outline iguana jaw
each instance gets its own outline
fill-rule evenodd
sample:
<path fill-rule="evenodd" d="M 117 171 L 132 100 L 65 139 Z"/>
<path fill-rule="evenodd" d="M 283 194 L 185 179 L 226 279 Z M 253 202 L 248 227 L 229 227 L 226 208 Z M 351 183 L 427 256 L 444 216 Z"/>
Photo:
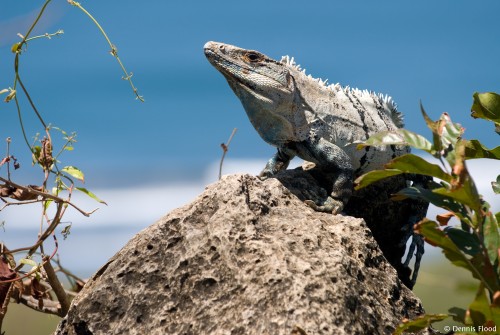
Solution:
<path fill-rule="evenodd" d="M 204 47 L 205 54 L 210 63 L 225 77 L 228 83 L 240 100 L 253 126 L 264 140 L 272 145 L 278 146 L 297 139 L 295 135 L 292 123 L 294 118 L 293 109 L 294 100 L 296 97 L 295 86 L 286 66 L 256 51 L 242 49 L 231 45 L 214 42 L 207 42 Z"/>
<path fill-rule="evenodd" d="M 267 100 L 272 100 L 273 93 L 292 94 L 293 85 L 290 81 L 290 76 L 286 68 L 280 63 L 256 51 L 243 49 L 227 44 L 209 41 L 205 44 L 204 49 L 205 54 L 210 63 L 219 71 L 224 75 L 232 87 L 236 85 L 242 86 Z"/>

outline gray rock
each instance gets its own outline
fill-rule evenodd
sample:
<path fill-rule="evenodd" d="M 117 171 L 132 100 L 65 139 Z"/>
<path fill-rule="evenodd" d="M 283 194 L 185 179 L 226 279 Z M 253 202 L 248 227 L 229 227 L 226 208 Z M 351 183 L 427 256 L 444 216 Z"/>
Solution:
<path fill-rule="evenodd" d="M 157 222 L 139 233 L 89 280 L 82 292 L 73 300 L 69 313 L 59 324 L 56 334 L 259 334 L 390 334 L 403 318 L 412 318 L 424 313 L 420 302 L 399 280 L 395 271 L 382 254 L 363 219 L 316 212 L 302 202 L 276 179 L 261 180 L 249 175 L 231 175 L 210 186 L 190 204 L 173 211 Z M 308 189 L 314 191 L 314 185 Z"/>

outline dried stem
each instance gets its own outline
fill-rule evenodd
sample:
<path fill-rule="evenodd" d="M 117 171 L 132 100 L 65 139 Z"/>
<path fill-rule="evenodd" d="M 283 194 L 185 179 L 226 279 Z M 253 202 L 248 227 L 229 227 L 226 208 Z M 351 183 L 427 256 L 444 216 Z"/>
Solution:
<path fill-rule="evenodd" d="M 0 199 L 0 200 L 4 202 L 4 205 L 0 208 L 0 212 L 1 211 L 7 207 L 10 206 L 14 206 L 30 204 L 37 203 L 42 201 L 44 200 L 31 200 L 20 202 L 10 202 L 3 200 L 5 199 Z"/>
<path fill-rule="evenodd" d="M 10 301 L 10 297 L 11 297 L 15 286 L 14 285 L 13 283 L 7 283 L 2 285 L 9 285 L 9 288 L 7 292 L 4 300 L 0 309 L 0 331 L 2 328 L 2 326 L 4 318 L 7 312 L 8 305 Z"/>
<path fill-rule="evenodd" d="M 100 24 L 78 1 L 68 0 L 68 3 L 78 8 L 88 16 L 92 20 L 106 40 L 112 50 L 110 52 L 113 57 L 115 57 L 119 64 L 125 75 L 122 79 L 128 81 L 137 99 L 143 102 L 145 101 L 143 96 L 139 95 L 138 90 L 133 84 L 132 79 L 133 74 L 128 72 L 119 57 L 118 52 L 116 46 L 112 43 L 110 39 Z"/>
<path fill-rule="evenodd" d="M 223 154 L 220 161 L 219 170 L 219 180 L 221 179 L 222 173 L 222 168 L 224 159 L 227 152 L 229 148 L 229 145 L 237 130 L 237 128 L 234 128 L 226 144 L 224 143 L 221 144 L 221 147 L 223 151 Z"/>
<path fill-rule="evenodd" d="M 60 259 L 53 259 L 53 260 L 57 265 L 56 272 L 60 272 L 64 274 L 69 281 L 75 283 L 81 287 L 85 286 L 86 280 L 82 279 L 71 272 L 62 266 L 59 260 Z"/>
<path fill-rule="evenodd" d="M 70 300 L 58 278 L 50 261 L 49 256 L 44 256 L 43 258 L 44 262 L 43 266 L 47 275 L 47 279 L 57 298 L 59 302 L 61 307 L 59 315 L 63 318 L 67 313 L 70 306 Z"/>
<path fill-rule="evenodd" d="M 57 240 L 54 233 L 68 207 L 72 207 L 88 218 L 96 209 L 88 213 L 72 203 L 72 194 L 75 189 L 73 180 L 62 172 L 83 181 L 83 175 L 78 169 L 76 174 L 64 170 L 60 171 L 57 165 L 57 158 L 74 140 L 74 136 L 65 137 L 66 143 L 54 158 L 52 151 L 52 142 L 48 125 L 43 118 L 21 78 L 20 69 L 21 54 L 27 50 L 27 44 L 36 39 L 53 37 L 62 34 L 62 29 L 56 32 L 30 37 L 51 0 L 45 0 L 37 16 L 24 36 L 19 34 L 21 41 L 13 45 L 11 49 L 14 54 L 14 80 L 12 88 L 0 90 L 0 94 L 7 93 L 6 102 L 14 100 L 24 140 L 32 153 L 34 161 L 40 165 L 45 173 L 43 183 L 33 186 L 23 186 L 11 181 L 11 173 L 10 160 L 14 160 L 14 168 L 17 169 L 19 165 L 10 152 L 10 138 L 7 139 L 7 154 L 0 164 L 7 163 L 6 178 L 0 177 L 2 196 L 0 200 L 0 211 L 11 205 L 23 205 L 40 202 L 43 209 L 40 222 L 40 231 L 35 244 L 28 247 L 9 250 L 0 243 L 0 255 L 8 259 L 10 269 L 16 271 L 12 279 L 0 280 L 0 284 L 7 291 L 6 297 L 0 304 L 0 335 L 2 331 L 2 322 L 7 310 L 8 304 L 11 298 L 37 311 L 57 315 L 63 317 L 67 314 L 70 307 L 71 297 L 76 293 L 65 290 L 57 275 L 65 275 L 72 287 L 73 291 L 77 292 L 86 283 L 61 266 L 58 260 L 51 263 L 58 250 Z M 37 146 L 38 134 L 34 144 L 29 144 L 18 97 L 19 90 L 23 92 L 31 108 L 46 132 L 46 136 L 40 142 L 42 146 Z M 94 17 L 76 1 L 68 0 L 69 3 L 77 7 L 87 15 L 96 25 L 110 46 L 112 56 L 116 58 L 125 75 L 123 79 L 128 81 L 138 100 L 143 101 L 132 81 L 132 73 L 127 71 L 119 57 L 117 49 L 111 42 L 104 30 Z M 50 256 L 44 254 L 44 243 L 51 234 L 55 241 L 55 249 Z M 50 193 L 48 183 L 50 175 L 55 173 L 56 181 L 56 189 L 55 193 Z M 13 254 L 23 251 L 25 259 L 16 266 Z M 105 203 L 92 193 L 83 188 L 76 188 L 100 202 Z M 54 216 L 47 214 L 47 209 L 52 202 L 56 207 Z M 41 256 L 42 262 L 27 261 L 36 253 Z M 58 195 L 61 190 L 68 191 L 67 195 L 63 198 Z M 29 271 L 22 270 L 27 263 L 33 266 Z M 27 288 L 32 289 L 32 295 L 23 293 L 28 292 Z M 41 272 L 47 273 L 45 279 L 40 276 Z M 69 180 L 70 184 L 65 183 L 65 179 Z M 15 201 L 7 201 L 9 197 Z M 78 178 L 80 172 L 82 177 Z"/>
<path fill-rule="evenodd" d="M 54 315 L 61 316 L 60 312 L 61 308 L 59 302 L 54 301 L 47 299 L 43 299 L 43 305 L 40 309 L 40 306 L 39 301 L 30 296 L 26 295 L 21 295 L 19 302 L 28 307 L 36 311 Z"/>
<path fill-rule="evenodd" d="M 29 193 L 32 194 L 39 196 L 45 199 L 50 199 L 57 203 L 67 204 L 71 206 L 77 210 L 83 215 L 87 217 L 88 217 L 98 209 L 95 209 L 89 212 L 86 212 L 81 209 L 80 208 L 69 201 L 63 199 L 59 197 L 53 195 L 49 193 L 38 191 L 32 188 L 23 186 L 8 180 L 2 177 L 0 177 L 0 181 L 4 182 L 6 184 L 15 188 L 17 188 Z"/>

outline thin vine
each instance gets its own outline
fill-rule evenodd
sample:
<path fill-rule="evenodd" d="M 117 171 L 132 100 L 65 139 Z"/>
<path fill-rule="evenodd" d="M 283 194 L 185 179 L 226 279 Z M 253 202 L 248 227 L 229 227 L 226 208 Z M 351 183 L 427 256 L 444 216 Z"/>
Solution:
<path fill-rule="evenodd" d="M 58 244 L 55 232 L 60 225 L 67 209 L 72 208 L 87 218 L 98 209 L 87 211 L 81 208 L 72 201 L 72 195 L 75 190 L 83 193 L 100 203 L 107 204 L 92 192 L 83 187 L 77 186 L 78 181 L 84 183 L 84 173 L 73 165 L 60 167 L 60 156 L 65 152 L 73 150 L 76 133 L 68 134 L 63 130 L 47 123 L 42 116 L 20 75 L 20 57 L 27 50 L 28 43 L 38 40 L 51 38 L 65 34 L 61 28 L 55 32 L 31 36 L 40 19 L 44 14 L 52 0 L 46 0 L 25 34 L 17 34 L 22 39 L 12 46 L 11 50 L 14 54 L 14 78 L 12 86 L 0 90 L 0 94 L 6 94 L 4 101 L 8 103 L 14 101 L 23 138 L 32 155 L 33 163 L 41 168 L 43 175 L 40 185 L 22 185 L 12 179 L 16 176 L 11 172 L 20 168 L 20 164 L 11 152 L 11 137 L 6 138 L 6 154 L 0 161 L 0 173 L 2 167 L 6 166 L 6 177 L 0 176 L 0 212 L 9 208 L 38 203 L 41 204 L 40 229 L 35 241 L 31 245 L 10 249 L 3 243 L 0 243 L 0 333 L 9 302 L 13 300 L 35 310 L 64 317 L 68 311 L 71 300 L 84 285 L 86 281 L 78 277 L 62 266 L 58 254 Z M 117 60 L 125 75 L 123 79 L 128 81 L 137 99 L 144 103 L 144 99 L 138 92 L 132 81 L 132 72 L 128 72 L 118 56 L 117 48 L 111 41 L 99 22 L 78 2 L 69 0 L 69 4 L 78 8 L 93 21 L 111 48 L 111 53 Z M 19 91 L 23 95 L 44 130 L 44 136 L 36 135 L 32 144 L 28 139 L 27 130 L 23 121 Z M 63 144 L 58 148 L 54 149 L 53 131 L 59 131 L 63 136 Z M 51 235 L 55 245 L 48 253 L 44 249 L 44 244 Z M 65 289 L 58 277 L 58 273 L 66 277 L 70 287 Z M 60 232 L 65 239 L 70 233 L 71 223 Z M 22 252 L 22 258 L 16 262 L 13 255 Z M 29 265 L 32 270 L 26 271 L 22 269 Z M 5 221 L 1 221 L 1 226 L 5 231 Z M 51 177 L 55 186 L 50 187 Z M 38 264 L 34 259 L 39 259 Z M 49 211 L 51 205 L 53 210 Z"/>

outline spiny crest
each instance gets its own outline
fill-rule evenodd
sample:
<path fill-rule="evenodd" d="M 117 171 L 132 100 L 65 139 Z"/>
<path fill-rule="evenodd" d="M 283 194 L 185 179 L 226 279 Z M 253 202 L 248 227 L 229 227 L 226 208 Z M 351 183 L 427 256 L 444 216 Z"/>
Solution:
<path fill-rule="evenodd" d="M 282 56 L 280 62 L 302 73 L 308 77 L 306 78 L 308 78 L 315 81 L 325 87 L 328 87 L 328 79 L 324 80 L 320 78 L 315 78 L 310 75 L 311 74 L 307 75 L 305 69 L 302 69 L 300 65 L 296 63 L 294 57 L 291 57 L 287 55 L 288 56 Z"/>
<path fill-rule="evenodd" d="M 301 66 L 295 63 L 294 57 L 291 57 L 287 55 L 282 57 L 280 61 L 280 62 L 287 65 L 288 66 L 292 67 L 299 71 L 302 71 Z"/>
<path fill-rule="evenodd" d="M 404 127 L 404 122 L 402 113 L 397 110 L 397 105 L 389 95 L 385 94 L 377 93 L 367 90 L 361 90 L 357 88 L 352 88 L 348 86 L 342 87 L 340 83 L 328 84 L 328 79 L 324 80 L 320 78 L 313 78 L 310 74 L 306 74 L 306 70 L 296 63 L 294 57 L 286 56 L 282 56 L 280 62 L 300 72 L 308 78 L 315 81 L 323 87 L 338 92 L 342 90 L 344 94 L 352 94 L 361 98 L 368 96 L 379 101 L 377 102 L 382 105 L 385 110 L 389 111 L 391 117 L 397 126 L 401 128 Z"/>

